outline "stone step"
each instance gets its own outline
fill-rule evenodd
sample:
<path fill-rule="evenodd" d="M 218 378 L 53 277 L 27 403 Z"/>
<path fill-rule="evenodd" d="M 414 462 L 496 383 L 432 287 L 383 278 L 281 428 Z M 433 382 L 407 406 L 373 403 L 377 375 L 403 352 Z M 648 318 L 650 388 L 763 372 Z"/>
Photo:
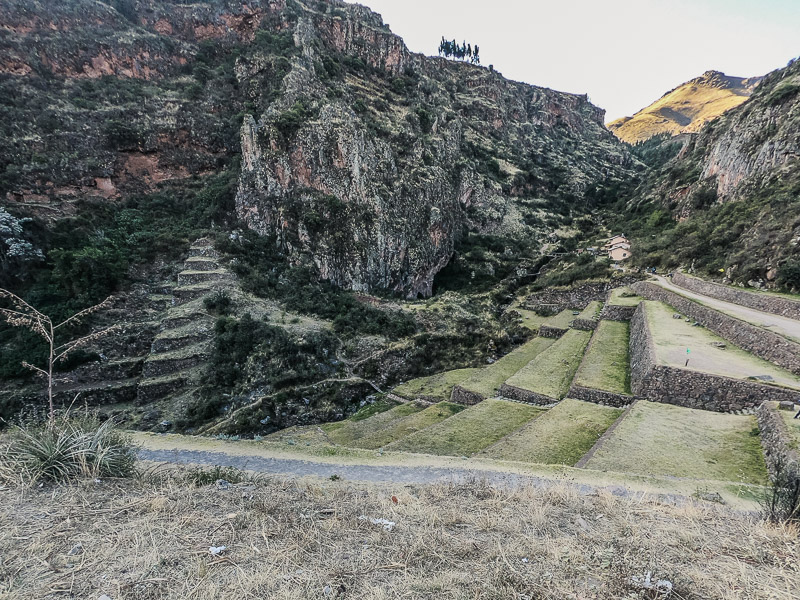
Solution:
<path fill-rule="evenodd" d="M 210 356 L 210 350 L 208 344 L 199 344 L 171 352 L 150 355 L 144 364 L 143 373 L 144 377 L 158 377 L 193 368 L 208 360 Z"/>
<path fill-rule="evenodd" d="M 74 402 L 75 406 L 87 404 L 92 406 L 135 401 L 137 394 L 137 389 L 140 378 L 131 378 L 131 379 L 88 384 L 72 385 L 56 388 L 54 392 L 54 402 L 68 406 Z"/>
<path fill-rule="evenodd" d="M 76 384 L 84 384 L 114 380 L 122 380 L 140 377 L 147 354 L 141 356 L 121 358 L 116 360 L 96 361 L 79 366 L 68 374 L 69 379 Z"/>
<path fill-rule="evenodd" d="M 175 305 L 180 305 L 196 299 L 208 294 L 222 286 L 217 286 L 209 282 L 199 283 L 201 284 L 186 285 L 174 289 Z"/>
<path fill-rule="evenodd" d="M 208 341 L 212 338 L 213 327 L 210 323 L 207 325 L 190 323 L 178 328 L 167 330 L 154 339 L 151 349 L 153 354 L 166 353 L 182 349 Z"/>
<path fill-rule="evenodd" d="M 190 381 L 191 377 L 190 373 L 186 372 L 181 372 L 163 376 L 143 379 L 138 386 L 136 399 L 139 404 L 147 403 L 163 399 L 186 387 Z"/>
<path fill-rule="evenodd" d="M 189 250 L 189 257 L 200 257 L 219 258 L 219 253 L 215 250 L 213 246 L 209 245 L 193 245 Z"/>
<path fill-rule="evenodd" d="M 233 276 L 229 271 L 221 269 L 207 271 L 193 271 L 189 270 L 183 271 L 178 274 L 178 282 L 182 285 L 189 285 L 206 282 L 215 283 L 229 283 L 233 281 Z"/>
<path fill-rule="evenodd" d="M 205 312 L 195 311 L 190 313 L 167 317 L 162 320 L 161 325 L 162 331 L 173 330 L 201 321 L 209 320 L 209 316 Z"/>
<path fill-rule="evenodd" d="M 191 271 L 211 271 L 220 270 L 220 266 L 218 262 L 215 258 L 205 256 L 189 257 L 184 263 L 184 269 Z"/>

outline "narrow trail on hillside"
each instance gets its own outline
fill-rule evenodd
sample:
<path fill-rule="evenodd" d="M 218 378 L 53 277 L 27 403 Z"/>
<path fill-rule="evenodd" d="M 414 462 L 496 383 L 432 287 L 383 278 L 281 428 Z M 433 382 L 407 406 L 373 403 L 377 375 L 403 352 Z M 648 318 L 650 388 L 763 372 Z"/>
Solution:
<path fill-rule="evenodd" d="M 593 495 L 602 490 L 620 498 L 640 498 L 645 495 L 663 502 L 674 504 L 683 504 L 694 500 L 679 494 L 647 494 L 618 485 L 597 486 L 561 479 L 541 477 L 510 472 L 465 468 L 419 466 L 338 464 L 291 458 L 234 454 L 201 450 L 179 449 L 154 449 L 140 448 L 138 455 L 140 460 L 186 466 L 233 467 L 251 472 L 296 477 L 340 478 L 345 480 L 374 483 L 393 483 L 398 485 L 444 483 L 462 484 L 472 482 L 480 482 L 502 488 L 515 488 L 529 486 L 544 488 L 565 484 L 574 488 L 580 495 Z"/>

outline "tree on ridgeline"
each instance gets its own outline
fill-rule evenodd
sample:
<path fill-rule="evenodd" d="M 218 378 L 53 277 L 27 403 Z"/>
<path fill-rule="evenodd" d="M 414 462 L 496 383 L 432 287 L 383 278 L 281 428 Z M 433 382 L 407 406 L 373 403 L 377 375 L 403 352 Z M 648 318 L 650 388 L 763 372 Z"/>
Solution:
<path fill-rule="evenodd" d="M 447 58 L 454 58 L 458 60 L 466 60 L 473 64 L 480 64 L 479 46 L 464 41 L 461 45 L 454 40 L 450 41 L 442 37 L 439 48 L 439 56 L 443 56 Z"/>

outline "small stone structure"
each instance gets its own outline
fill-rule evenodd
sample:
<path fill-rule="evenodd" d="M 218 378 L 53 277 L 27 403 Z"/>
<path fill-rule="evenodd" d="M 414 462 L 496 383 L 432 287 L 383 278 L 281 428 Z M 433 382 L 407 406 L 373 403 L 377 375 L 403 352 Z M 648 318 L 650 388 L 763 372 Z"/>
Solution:
<path fill-rule="evenodd" d="M 675 273 L 672 278 L 674 284 L 685 289 L 750 308 L 786 317 L 800 320 L 800 301 L 762 293 L 751 292 L 746 290 L 706 281 L 680 273 Z"/>
<path fill-rule="evenodd" d="M 728 377 L 704 373 L 658 364 L 652 338 L 646 318 L 644 304 L 639 304 L 631 322 L 630 343 L 631 369 L 631 387 L 635 395 L 644 397 L 649 400 L 693 408 L 722 412 L 732 412 L 759 407 L 765 400 L 783 400 L 800 401 L 800 391 L 786 389 Z"/>
<path fill-rule="evenodd" d="M 500 396 L 514 400 L 531 404 L 543 406 L 550 405 L 560 400 L 528 390 L 507 384 L 503 384 L 498 392 Z"/>
<path fill-rule="evenodd" d="M 451 393 L 451 402 L 469 406 L 477 404 L 485 399 L 482 395 L 476 392 L 468 390 L 456 384 Z"/>
<path fill-rule="evenodd" d="M 633 290 L 642 297 L 667 303 L 682 313 L 692 318 L 703 326 L 740 347 L 766 360 L 784 368 L 796 374 L 800 374 L 800 344 L 793 342 L 778 334 L 766 330 L 702 305 L 694 301 L 649 282 L 638 282 L 632 286 Z"/>
<path fill-rule="evenodd" d="M 791 436 L 782 417 L 777 411 L 773 403 L 765 402 L 757 409 L 757 416 L 759 427 L 761 443 L 768 469 L 773 476 L 775 474 L 776 466 L 781 463 L 793 471 L 795 477 L 800 477 L 800 455 L 793 447 Z"/>

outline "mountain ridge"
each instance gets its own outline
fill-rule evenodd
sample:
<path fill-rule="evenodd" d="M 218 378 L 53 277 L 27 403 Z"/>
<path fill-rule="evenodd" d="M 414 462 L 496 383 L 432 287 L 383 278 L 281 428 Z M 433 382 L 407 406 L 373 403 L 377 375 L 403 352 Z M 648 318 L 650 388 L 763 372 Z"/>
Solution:
<path fill-rule="evenodd" d="M 746 78 L 729 76 L 720 71 L 708 70 L 700 76 L 694 78 L 668 91 L 657 100 L 633 115 L 608 122 L 607 127 L 620 139 L 629 143 L 638 143 L 662 134 L 674 135 L 699 131 L 706 123 L 747 100 L 764 77 L 754 77 Z"/>

